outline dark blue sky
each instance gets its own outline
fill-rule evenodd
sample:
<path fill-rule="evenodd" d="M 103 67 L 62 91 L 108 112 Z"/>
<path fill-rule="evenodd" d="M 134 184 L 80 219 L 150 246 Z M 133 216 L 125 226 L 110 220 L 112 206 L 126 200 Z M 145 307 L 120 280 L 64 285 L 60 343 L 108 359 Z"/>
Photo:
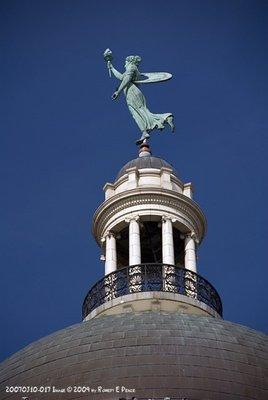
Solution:
<path fill-rule="evenodd" d="M 138 53 L 142 58 L 141 71 L 170 71 L 174 78 L 166 83 L 144 87 L 149 108 L 154 112 L 173 112 L 176 119 L 176 136 L 168 132 L 152 134 L 151 144 L 154 155 L 161 156 L 175 166 L 184 181 L 193 181 L 195 188 L 195 196 L 208 218 L 208 232 L 199 252 L 198 271 L 216 287 L 222 297 L 225 319 L 267 332 L 267 241 L 268 235 L 267 204 L 267 99 L 268 87 L 267 22 L 268 3 L 259 1 L 190 1 L 66 1 L 19 1 L 1 1 L 0 37 L 1 55 L 0 77 L 1 81 L 1 231 L 1 360 L 31 342 L 56 330 L 80 321 L 82 301 L 89 287 L 103 275 L 103 265 L 99 260 L 100 252 L 90 233 L 92 213 L 103 200 L 102 186 L 108 181 L 112 181 L 120 167 L 138 154 L 134 142 L 140 133 L 128 111 L 123 96 L 114 103 L 110 98 L 118 82 L 109 78 L 101 53 L 109 46 L 114 52 L 114 64 L 123 71 L 124 56 Z"/>

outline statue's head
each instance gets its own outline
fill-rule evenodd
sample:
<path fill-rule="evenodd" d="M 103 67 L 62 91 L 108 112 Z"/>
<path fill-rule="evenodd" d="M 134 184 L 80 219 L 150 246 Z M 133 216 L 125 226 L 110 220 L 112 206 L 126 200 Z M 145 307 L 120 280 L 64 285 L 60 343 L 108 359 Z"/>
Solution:
<path fill-rule="evenodd" d="M 126 67 L 128 64 L 132 64 L 138 66 L 141 61 L 141 57 L 137 55 L 133 56 L 135 55 L 131 55 L 127 57 L 126 56 L 125 65 Z"/>

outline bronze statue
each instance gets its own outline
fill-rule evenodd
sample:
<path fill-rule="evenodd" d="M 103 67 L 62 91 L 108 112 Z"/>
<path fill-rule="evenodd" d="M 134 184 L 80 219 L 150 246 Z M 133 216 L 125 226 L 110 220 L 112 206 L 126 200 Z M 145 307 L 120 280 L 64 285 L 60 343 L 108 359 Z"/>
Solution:
<path fill-rule="evenodd" d="M 128 107 L 135 121 L 139 127 L 142 133 L 141 137 L 135 144 L 140 144 L 146 141 L 150 136 L 149 132 L 155 129 L 163 130 L 166 123 L 171 127 L 173 133 L 175 129 L 172 113 L 157 114 L 150 112 L 146 105 L 146 101 L 144 96 L 139 88 L 139 84 L 159 82 L 171 79 L 172 75 L 164 72 L 148 73 L 139 73 L 138 66 L 141 61 L 141 57 L 137 56 L 128 56 L 125 61 L 125 72 L 121 73 L 114 68 L 112 64 L 112 52 L 108 48 L 104 53 L 104 57 L 107 62 L 107 66 L 109 71 L 109 75 L 113 74 L 118 79 L 122 82 L 112 96 L 113 100 L 117 99 L 121 92 L 124 91 Z"/>

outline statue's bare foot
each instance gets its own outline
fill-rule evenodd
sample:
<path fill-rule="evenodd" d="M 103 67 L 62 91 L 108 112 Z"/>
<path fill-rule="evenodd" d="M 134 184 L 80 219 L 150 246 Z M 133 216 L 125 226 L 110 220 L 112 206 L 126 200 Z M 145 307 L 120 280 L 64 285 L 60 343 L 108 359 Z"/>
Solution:
<path fill-rule="evenodd" d="M 150 136 L 147 132 L 143 132 L 141 137 L 140 139 L 136 141 L 136 145 L 140 145 L 141 144 L 145 141 L 150 138 Z"/>
<path fill-rule="evenodd" d="M 173 116 L 169 116 L 166 120 L 169 125 L 170 125 L 171 129 L 171 130 L 174 134 L 175 130 L 175 126 Z"/>

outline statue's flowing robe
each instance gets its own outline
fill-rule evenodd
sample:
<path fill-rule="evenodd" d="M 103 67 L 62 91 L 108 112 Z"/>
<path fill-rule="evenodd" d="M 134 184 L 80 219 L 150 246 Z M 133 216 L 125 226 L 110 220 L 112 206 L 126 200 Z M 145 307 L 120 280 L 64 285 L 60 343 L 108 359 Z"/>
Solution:
<path fill-rule="evenodd" d="M 172 116 L 172 113 L 154 114 L 149 111 L 146 105 L 146 101 L 144 96 L 140 90 L 137 84 L 133 83 L 134 81 L 139 79 L 139 72 L 136 66 L 132 65 L 128 67 L 123 76 L 131 76 L 131 81 L 124 90 L 128 107 L 134 119 L 142 132 L 148 132 L 154 129 L 163 129 L 167 118 Z"/>

